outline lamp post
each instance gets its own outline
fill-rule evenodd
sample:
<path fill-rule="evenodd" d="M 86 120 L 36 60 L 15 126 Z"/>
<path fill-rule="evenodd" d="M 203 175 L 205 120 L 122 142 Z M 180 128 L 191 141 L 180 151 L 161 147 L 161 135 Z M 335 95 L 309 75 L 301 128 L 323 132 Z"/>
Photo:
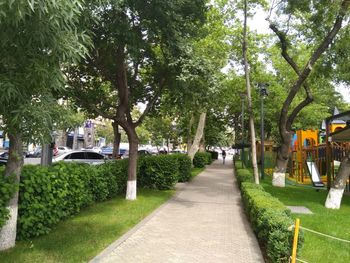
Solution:
<path fill-rule="evenodd" d="M 244 158 L 244 145 L 245 141 L 244 126 L 244 102 L 246 95 L 246 93 L 242 93 L 241 92 L 240 97 L 242 101 L 242 113 L 241 111 L 242 115 L 241 120 L 242 124 L 241 122 L 242 139 L 242 149 L 241 156 L 242 168 L 244 168 L 243 162 Z"/>
<path fill-rule="evenodd" d="M 268 95 L 267 88 L 268 85 L 266 84 L 258 84 L 259 89 L 260 93 L 261 105 L 261 179 L 264 179 L 264 149 L 264 136 L 265 138 L 264 129 L 264 97 Z"/>

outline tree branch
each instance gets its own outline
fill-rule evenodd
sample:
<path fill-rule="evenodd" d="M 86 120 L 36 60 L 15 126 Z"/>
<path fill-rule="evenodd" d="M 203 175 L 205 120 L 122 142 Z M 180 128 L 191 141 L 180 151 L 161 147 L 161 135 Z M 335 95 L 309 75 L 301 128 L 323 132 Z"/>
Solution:
<path fill-rule="evenodd" d="M 283 105 L 280 117 L 280 127 L 279 127 L 281 135 L 286 133 L 287 125 L 291 126 L 294 119 L 297 113 L 301 110 L 303 105 L 309 103 L 307 99 L 298 105 L 289 118 L 287 118 L 288 112 L 289 107 L 295 96 L 302 86 L 307 78 L 310 74 L 313 66 L 329 45 L 333 40 L 340 29 L 342 25 L 342 22 L 347 12 L 348 8 L 350 4 L 350 0 L 343 0 L 340 6 L 340 9 L 333 26 L 316 50 L 314 51 L 309 60 L 302 71 L 298 75 L 298 79 L 293 85 Z M 298 70 L 298 67 L 295 68 L 292 66 L 294 70 Z M 284 48 L 282 43 L 282 50 Z M 288 44 L 285 41 L 284 44 Z M 283 35 L 280 36 L 283 38 Z"/>
<path fill-rule="evenodd" d="M 289 45 L 287 38 L 285 33 L 280 31 L 275 24 L 270 24 L 270 27 L 275 33 L 278 37 L 280 41 L 281 45 L 281 50 L 282 48 L 281 54 L 283 57 L 292 68 L 298 76 L 299 78 L 301 74 L 299 68 L 295 62 L 289 55 L 287 49 Z M 290 131 L 291 129 L 292 124 L 297 116 L 301 110 L 313 101 L 313 97 L 309 88 L 306 82 L 304 82 L 303 85 L 304 88 L 306 93 L 306 97 L 298 106 L 294 108 L 291 114 L 287 117 L 286 126 L 286 130 Z M 283 113 L 288 114 L 288 110 Z"/>
<path fill-rule="evenodd" d="M 144 111 L 137 121 L 135 122 L 135 126 L 136 126 L 140 125 L 143 121 L 144 119 L 150 111 L 159 97 L 165 85 L 165 80 L 163 77 L 160 81 L 160 86 L 158 90 L 153 97 L 148 103 Z"/>

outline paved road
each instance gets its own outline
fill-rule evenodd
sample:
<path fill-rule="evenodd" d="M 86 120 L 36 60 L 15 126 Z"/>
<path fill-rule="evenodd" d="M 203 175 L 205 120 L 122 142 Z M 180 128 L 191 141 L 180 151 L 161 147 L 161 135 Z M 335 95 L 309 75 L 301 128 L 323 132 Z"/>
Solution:
<path fill-rule="evenodd" d="M 179 184 L 176 196 L 120 239 L 115 242 L 93 260 L 92 262 L 153 263 L 158 262 L 204 262 L 223 263 L 227 262 L 238 263 L 253 263 L 264 262 L 262 255 L 255 237 L 243 212 L 239 191 L 235 184 L 232 163 L 227 160 L 224 166 L 221 161 L 216 161 L 190 183 L 184 184 Z"/>

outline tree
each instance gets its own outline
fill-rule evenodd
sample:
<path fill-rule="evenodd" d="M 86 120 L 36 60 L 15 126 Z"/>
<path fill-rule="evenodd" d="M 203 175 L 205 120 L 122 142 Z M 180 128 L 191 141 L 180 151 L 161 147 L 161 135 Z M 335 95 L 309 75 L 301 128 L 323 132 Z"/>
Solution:
<path fill-rule="evenodd" d="M 350 1 L 345 0 L 331 5 L 331 9 L 326 2 L 324 5 L 312 2 L 298 1 L 281 1 L 279 5 L 280 18 L 282 13 L 286 14 L 289 22 L 286 25 L 286 31 L 281 31 L 276 22 L 270 22 L 270 27 L 278 37 L 281 49 L 281 55 L 291 67 L 297 76 L 297 78 L 293 83 L 288 90 L 288 94 L 283 103 L 279 119 L 279 131 L 281 139 L 281 144 L 278 151 L 276 168 L 273 177 L 273 185 L 284 187 L 285 183 L 285 176 L 289 155 L 289 147 L 291 142 L 292 130 L 292 125 L 295 119 L 302 109 L 312 102 L 313 98 L 309 87 L 307 81 L 316 63 L 335 38 L 342 26 L 343 21 L 347 15 Z M 310 55 L 304 63 L 304 67 L 300 68 L 289 52 L 291 45 L 286 33 L 293 24 L 298 32 L 303 32 L 306 40 L 313 44 L 314 49 L 309 48 Z M 297 105 L 292 107 L 292 102 L 303 86 L 307 97 Z M 327 17 L 326 23 L 318 24 L 311 24 L 321 17 Z M 314 34 L 310 34 L 310 25 Z M 298 45 L 293 42 L 294 49 Z M 310 16 L 310 10 L 314 11 Z M 297 51 L 293 49 L 293 54 Z"/>
<path fill-rule="evenodd" d="M 204 0 L 189 1 L 154 1 L 128 0 L 123 2 L 115 1 L 91 1 L 87 3 L 83 23 L 86 29 L 92 32 L 94 46 L 89 57 L 82 63 L 68 70 L 68 77 L 78 96 L 82 94 L 95 95 L 102 98 L 95 109 L 101 116 L 113 120 L 115 124 L 121 126 L 128 136 L 129 146 L 129 160 L 126 199 L 131 200 L 136 200 L 136 183 L 137 153 L 139 140 L 136 129 L 143 121 L 146 116 L 152 109 L 163 90 L 171 85 L 171 80 L 176 74 L 176 67 L 172 64 L 183 51 L 183 44 L 189 37 L 194 35 L 203 18 L 206 9 Z M 133 119 L 131 113 L 134 107 L 139 101 L 148 104 L 139 119 Z M 107 109 L 109 113 L 102 112 L 99 107 Z M 97 92 L 107 88 L 109 92 Z"/>
<path fill-rule="evenodd" d="M 250 71 L 247 53 L 248 46 L 247 39 L 247 26 L 248 10 L 247 0 L 244 0 L 244 12 L 243 35 L 243 39 L 242 44 L 243 54 L 244 68 L 245 74 L 246 90 L 248 103 L 249 123 L 251 143 L 252 162 L 254 178 L 256 184 L 259 184 L 259 177 L 257 164 L 256 147 L 256 140 L 255 133 L 254 118 L 252 106 L 251 86 L 250 81 Z"/>
<path fill-rule="evenodd" d="M 51 92 L 64 87 L 64 79 L 61 70 L 62 63 L 75 61 L 86 52 L 82 42 L 88 39 L 77 30 L 75 26 L 81 11 L 81 1 L 75 1 L 60 1 L 56 2 L 46 1 L 6 1 L 2 3 L 0 15 L 0 85 L 1 89 L 0 104 L 0 112 L 5 130 L 10 140 L 9 158 L 5 171 L 5 176 L 14 176 L 18 184 L 23 163 L 22 148 L 23 141 L 40 137 L 49 137 L 52 130 L 52 120 L 50 114 L 50 105 L 56 103 Z M 18 190 L 7 206 L 10 212 L 8 220 L 1 230 L 0 235 L 0 251 L 15 246 L 16 231 Z"/>

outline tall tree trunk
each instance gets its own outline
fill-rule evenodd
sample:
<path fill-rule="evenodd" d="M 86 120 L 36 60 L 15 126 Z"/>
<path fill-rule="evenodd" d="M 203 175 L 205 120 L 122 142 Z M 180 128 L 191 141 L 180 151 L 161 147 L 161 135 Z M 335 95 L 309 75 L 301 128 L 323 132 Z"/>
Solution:
<path fill-rule="evenodd" d="M 121 134 L 119 132 L 119 126 L 117 122 L 115 121 L 112 122 L 112 123 L 114 138 L 113 144 L 113 148 L 112 157 L 115 159 L 117 159 L 119 156 L 120 142 L 121 138 Z"/>
<path fill-rule="evenodd" d="M 204 140 L 205 135 L 203 133 L 202 138 L 200 142 L 199 151 L 201 152 L 205 152 L 206 151 L 205 142 L 205 138 Z"/>
<path fill-rule="evenodd" d="M 127 134 L 129 143 L 129 153 L 128 174 L 128 179 L 127 184 L 126 199 L 129 200 L 136 200 L 137 194 L 137 170 L 138 150 L 138 146 L 139 140 L 134 126 L 129 124 L 128 127 L 123 127 Z"/>
<path fill-rule="evenodd" d="M 191 150 L 192 142 L 192 128 L 194 121 L 194 115 L 192 111 L 191 114 L 191 115 L 188 127 L 187 138 L 187 152 L 189 155 L 190 148 Z"/>
<path fill-rule="evenodd" d="M 328 208 L 335 209 L 339 209 L 344 191 L 346 186 L 346 182 L 350 175 L 350 156 L 346 156 L 342 161 L 337 175 L 328 194 L 325 204 L 325 207 Z"/>
<path fill-rule="evenodd" d="M 254 178 L 256 184 L 259 184 L 259 177 L 257 164 L 256 147 L 256 139 L 255 134 L 254 119 L 252 107 L 251 87 L 250 82 L 250 70 L 248 62 L 247 49 L 247 0 L 245 0 L 244 3 L 244 17 L 243 40 L 243 52 L 244 62 L 245 76 L 247 93 L 248 105 L 249 119 L 249 123 L 251 139 L 251 148 L 252 162 Z"/>
<path fill-rule="evenodd" d="M 9 218 L 1 229 L 0 232 L 0 250 L 4 250 L 15 246 L 16 234 L 17 219 L 18 209 L 18 189 L 9 202 L 7 208 L 9 211 Z M 10 140 L 9 157 L 5 172 L 5 176 L 15 175 L 17 184 L 20 180 L 20 174 L 23 166 L 22 143 L 21 134 L 8 132 L 8 135 Z"/>
<path fill-rule="evenodd" d="M 191 162 L 193 162 L 194 156 L 197 151 L 198 151 L 200 142 L 202 138 L 204 130 L 206 117 L 206 112 L 202 112 L 200 115 L 195 137 L 191 147 L 188 154 L 191 160 Z"/>

